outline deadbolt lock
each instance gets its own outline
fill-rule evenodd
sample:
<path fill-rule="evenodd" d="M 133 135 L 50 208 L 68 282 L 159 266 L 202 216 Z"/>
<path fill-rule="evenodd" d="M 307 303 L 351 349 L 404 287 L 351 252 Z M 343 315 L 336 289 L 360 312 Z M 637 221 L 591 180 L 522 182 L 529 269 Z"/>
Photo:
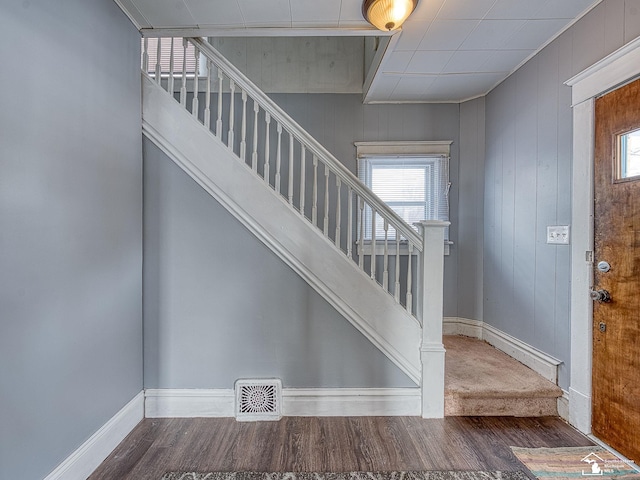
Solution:
<path fill-rule="evenodd" d="M 591 290 L 590 293 L 590 298 L 594 301 L 596 301 L 600 303 L 610 303 L 611 301 L 611 297 L 610 293 L 606 290 L 602 289 L 598 290 Z"/>

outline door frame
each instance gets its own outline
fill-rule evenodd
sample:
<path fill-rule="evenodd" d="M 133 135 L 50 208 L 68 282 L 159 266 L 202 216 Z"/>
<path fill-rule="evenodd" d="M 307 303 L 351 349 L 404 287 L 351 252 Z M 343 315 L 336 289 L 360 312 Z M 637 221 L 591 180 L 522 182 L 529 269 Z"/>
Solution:
<path fill-rule="evenodd" d="M 569 398 L 569 423 L 585 434 L 591 434 L 592 382 L 592 337 L 593 301 L 588 297 L 593 278 L 593 261 L 594 239 L 593 225 L 594 185 L 595 99 L 601 95 L 636 79 L 640 74 L 640 36 L 565 82 L 572 89 L 573 131 L 572 200 L 571 283 L 570 299 L 571 311 L 570 317 L 571 333 L 571 360 Z"/>

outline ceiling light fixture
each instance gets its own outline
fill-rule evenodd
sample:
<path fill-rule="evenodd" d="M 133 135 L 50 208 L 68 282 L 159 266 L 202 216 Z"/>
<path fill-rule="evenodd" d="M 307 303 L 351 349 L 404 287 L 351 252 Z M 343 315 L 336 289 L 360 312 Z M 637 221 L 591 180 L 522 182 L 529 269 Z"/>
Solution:
<path fill-rule="evenodd" d="M 418 0 L 364 0 L 362 11 L 366 20 L 380 30 L 385 31 L 390 31 L 398 29 L 414 10 Z"/>

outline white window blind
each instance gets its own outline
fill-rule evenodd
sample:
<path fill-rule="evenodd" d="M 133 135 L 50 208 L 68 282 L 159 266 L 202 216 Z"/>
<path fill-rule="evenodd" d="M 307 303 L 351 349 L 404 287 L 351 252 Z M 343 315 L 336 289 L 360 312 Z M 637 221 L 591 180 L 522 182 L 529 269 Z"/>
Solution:
<path fill-rule="evenodd" d="M 166 75 L 170 72 L 171 38 L 147 38 L 148 45 L 147 49 L 148 57 L 148 73 L 155 73 L 158 55 L 157 50 L 159 41 L 161 46 L 160 56 L 162 73 Z M 174 73 L 183 73 L 184 50 L 182 38 L 173 38 L 173 69 Z M 188 43 L 186 54 L 186 73 L 192 75 L 195 73 L 196 60 L 195 57 L 195 48 L 192 43 Z M 142 39 L 143 44 L 142 48 L 144 49 L 144 43 L 145 39 Z"/>
<path fill-rule="evenodd" d="M 407 142 L 395 144 L 391 142 L 364 143 L 356 143 L 358 150 L 358 175 L 361 181 L 412 227 L 417 228 L 412 224 L 424 220 L 449 221 L 449 142 Z M 363 216 L 365 240 L 370 240 L 372 236 L 373 219 L 371 210 L 366 207 Z M 375 220 L 375 238 L 379 240 L 384 239 L 384 221 L 378 215 Z M 395 239 L 395 231 L 389 226 L 388 235 L 390 239 Z M 445 240 L 449 240 L 448 227 L 445 231 Z"/>

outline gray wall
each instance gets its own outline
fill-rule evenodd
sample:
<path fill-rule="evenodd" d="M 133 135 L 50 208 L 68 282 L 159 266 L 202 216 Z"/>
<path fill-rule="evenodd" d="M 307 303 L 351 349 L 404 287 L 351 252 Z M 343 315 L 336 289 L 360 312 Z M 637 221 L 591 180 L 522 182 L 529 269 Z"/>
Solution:
<path fill-rule="evenodd" d="M 560 369 L 560 385 L 566 389 L 569 384 L 570 332 L 569 315 L 570 261 L 569 246 L 546 245 L 546 226 L 551 225 L 570 225 L 571 191 L 572 120 L 570 89 L 563 82 L 640 34 L 640 0 L 606 0 L 598 6 L 490 93 L 486 98 L 486 133 L 484 273 L 484 321 L 564 361 Z"/>
<path fill-rule="evenodd" d="M 460 104 L 460 162 L 457 195 L 458 193 L 457 229 L 458 229 L 457 242 L 458 267 L 457 286 L 455 290 L 458 306 L 457 317 L 476 320 L 483 320 L 483 253 L 484 231 L 484 172 L 485 150 L 485 98 L 480 98 Z"/>
<path fill-rule="evenodd" d="M 141 183 L 139 35 L 112 0 L 68 0 L 61 2 L 0 2 L 0 19 L 2 70 L 0 77 L 0 366 L 0 478 L 42 479 L 138 393 L 142 389 L 141 244 Z"/>
<path fill-rule="evenodd" d="M 250 377 L 279 377 L 287 387 L 413 387 L 413 382 L 406 376 L 309 286 L 154 145 L 146 139 L 144 143 L 145 209 L 144 323 L 145 327 L 145 388 L 233 388 L 235 379 Z"/>

